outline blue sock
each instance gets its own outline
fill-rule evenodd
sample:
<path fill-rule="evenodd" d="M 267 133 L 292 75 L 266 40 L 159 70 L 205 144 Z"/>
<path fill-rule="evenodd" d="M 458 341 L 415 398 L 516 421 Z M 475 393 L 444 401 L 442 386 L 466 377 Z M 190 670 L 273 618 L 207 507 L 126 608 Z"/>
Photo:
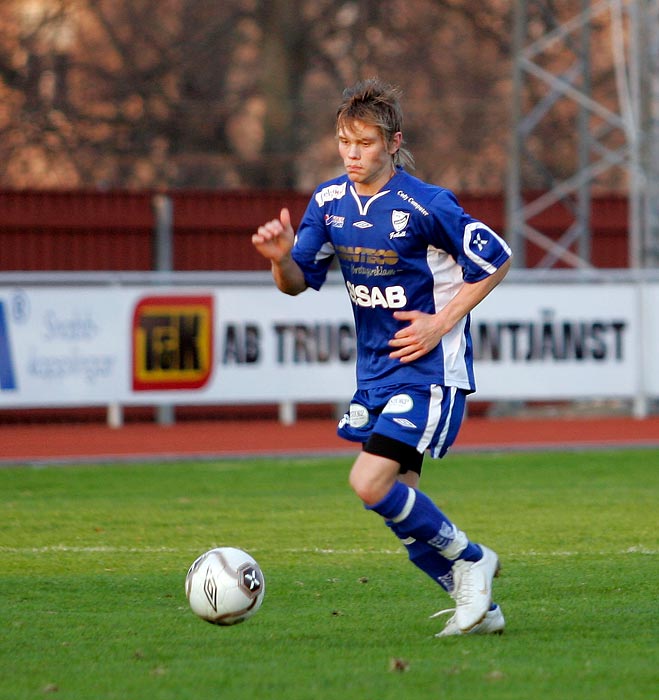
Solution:
<path fill-rule="evenodd" d="M 482 558 L 483 554 L 480 545 L 473 543 L 470 540 L 467 546 L 460 555 L 458 558 L 473 562 L 478 561 Z"/>
<path fill-rule="evenodd" d="M 366 506 L 368 510 L 372 510 L 388 520 L 392 520 L 401 513 L 409 497 L 410 488 L 401 482 L 397 480 L 391 489 L 384 498 L 373 506 Z"/>
<path fill-rule="evenodd" d="M 428 496 L 397 481 L 386 496 L 379 502 L 368 508 L 394 523 L 396 527 L 396 533 L 401 540 L 411 537 L 416 541 L 426 543 L 441 553 L 455 541 L 457 530 L 452 523 L 439 509 Z M 455 556 L 475 562 L 482 557 L 482 551 L 479 546 L 468 541 L 463 533 L 459 534 L 465 541 L 465 547 Z"/>
<path fill-rule="evenodd" d="M 412 537 L 418 541 L 427 542 L 435 548 L 441 550 L 454 539 L 455 528 L 451 522 L 424 493 L 413 489 L 400 482 L 396 482 L 387 495 L 379 502 L 369 508 L 386 519 L 392 521 L 396 526 L 397 533 L 400 538 Z"/>
<path fill-rule="evenodd" d="M 438 583 L 450 594 L 453 589 L 453 578 L 451 572 L 453 562 L 445 558 L 433 547 L 426 543 L 417 541 L 411 538 L 407 538 L 399 534 L 397 525 L 390 520 L 385 523 L 401 541 L 407 551 L 410 561 L 437 583 Z"/>

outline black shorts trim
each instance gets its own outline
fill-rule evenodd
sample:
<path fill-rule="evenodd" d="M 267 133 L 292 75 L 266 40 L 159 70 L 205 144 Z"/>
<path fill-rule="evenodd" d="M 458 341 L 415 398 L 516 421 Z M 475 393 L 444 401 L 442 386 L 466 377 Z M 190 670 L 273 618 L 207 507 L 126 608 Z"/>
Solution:
<path fill-rule="evenodd" d="M 413 447 L 403 442 L 378 433 L 372 433 L 369 438 L 363 445 L 363 451 L 389 459 L 399 463 L 400 466 L 399 473 L 405 473 L 411 471 L 420 475 L 424 457 L 424 453 L 420 453 Z"/>

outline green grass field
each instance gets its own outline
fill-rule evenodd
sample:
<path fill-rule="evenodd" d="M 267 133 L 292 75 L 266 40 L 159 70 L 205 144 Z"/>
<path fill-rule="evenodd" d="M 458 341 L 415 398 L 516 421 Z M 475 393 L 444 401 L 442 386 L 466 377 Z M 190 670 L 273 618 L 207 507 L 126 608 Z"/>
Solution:
<path fill-rule="evenodd" d="M 503 569 L 494 591 L 506 614 L 508 628 L 502 637 L 433 638 L 443 623 L 427 616 L 451 602 L 442 591 L 408 563 L 403 550 L 375 515 L 362 509 L 347 487 L 348 458 L 6 468 L 0 470 L 0 699 L 173 700 L 212 698 L 379 700 L 546 698 L 634 699 L 655 697 L 659 686 L 657 497 L 659 493 L 659 450 L 602 452 L 523 454 L 457 454 L 441 462 L 427 461 L 422 486 L 473 539 L 485 541 L 499 553 Z M 199 553 L 218 545 L 240 546 L 254 554 L 265 572 L 267 588 L 263 607 L 252 620 L 230 628 L 218 628 L 194 617 L 184 596 L 184 579 L 188 566 Z"/>

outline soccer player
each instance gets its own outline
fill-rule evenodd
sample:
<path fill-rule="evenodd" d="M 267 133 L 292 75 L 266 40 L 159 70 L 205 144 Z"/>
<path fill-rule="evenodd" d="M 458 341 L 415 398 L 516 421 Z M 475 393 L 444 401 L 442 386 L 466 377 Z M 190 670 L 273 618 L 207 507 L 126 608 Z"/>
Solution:
<path fill-rule="evenodd" d="M 336 134 L 346 173 L 317 187 L 295 234 L 288 209 L 282 208 L 279 218 L 261 225 L 251 239 L 257 250 L 270 261 L 274 281 L 282 292 L 295 296 L 310 287 L 319 291 L 333 259 L 337 257 L 353 307 L 357 341 L 357 386 L 348 411 L 338 425 L 338 434 L 363 446 L 350 472 L 349 483 L 366 508 L 378 514 L 406 548 L 411 561 L 448 592 L 456 603 L 451 616 L 438 636 L 503 632 L 505 622 L 501 608 L 492 601 L 492 582 L 499 569 L 498 557 L 490 548 L 471 541 L 418 486 L 425 452 L 441 459 L 455 440 L 463 417 L 466 396 L 475 390 L 469 313 L 504 277 L 510 265 L 511 249 L 492 229 L 464 212 L 451 191 L 422 181 L 404 170 L 414 162 L 403 141 L 402 116 L 398 88 L 373 78 L 345 90 L 337 113 Z"/>

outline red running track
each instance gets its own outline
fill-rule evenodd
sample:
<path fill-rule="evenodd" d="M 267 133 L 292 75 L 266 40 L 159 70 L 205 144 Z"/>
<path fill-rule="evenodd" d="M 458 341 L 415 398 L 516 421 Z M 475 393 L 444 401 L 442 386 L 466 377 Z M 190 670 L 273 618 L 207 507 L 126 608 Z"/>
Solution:
<path fill-rule="evenodd" d="M 304 420 L 288 427 L 273 420 L 221 420 L 210 422 L 183 422 L 170 426 L 147 423 L 129 424 L 116 430 L 100 424 L 0 426 L 0 463 L 11 464 L 21 463 L 102 460 L 205 458 L 253 455 L 271 455 L 323 453 L 356 453 L 358 447 L 335 436 L 335 421 L 323 419 Z M 613 417 L 597 418 L 515 418 L 511 419 L 467 418 L 452 451 L 489 450 L 509 451 L 514 450 L 591 449 L 611 447 L 659 447 L 659 415 L 645 419 Z"/>

